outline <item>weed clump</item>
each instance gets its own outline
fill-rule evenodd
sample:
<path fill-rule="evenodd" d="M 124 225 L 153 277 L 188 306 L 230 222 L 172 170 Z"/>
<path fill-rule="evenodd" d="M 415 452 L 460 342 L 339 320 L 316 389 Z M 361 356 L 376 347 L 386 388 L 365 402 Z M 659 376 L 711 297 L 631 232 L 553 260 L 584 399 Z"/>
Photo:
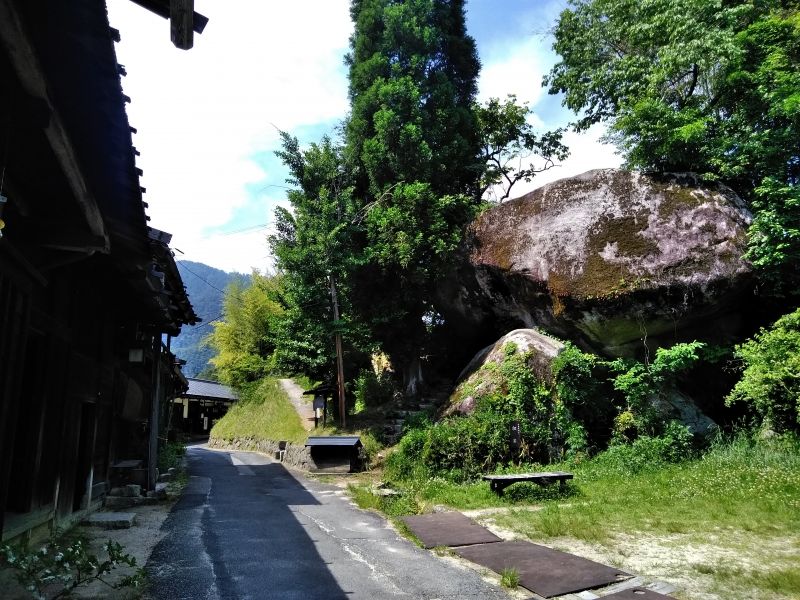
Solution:
<path fill-rule="evenodd" d="M 703 343 L 693 342 L 659 350 L 650 364 L 627 360 L 605 361 L 568 343 L 552 362 L 547 377 L 537 376 L 531 350 L 521 353 L 514 343 L 505 344 L 501 363 L 488 362 L 458 393 L 471 395 L 476 406 L 468 416 L 453 415 L 434 423 L 426 419 L 407 429 L 396 450 L 386 461 L 389 477 L 398 480 L 439 476 L 456 483 L 473 480 L 484 473 L 519 469 L 534 463 L 545 464 L 562 461 L 580 462 L 611 445 L 607 460 L 617 462 L 634 471 L 649 464 L 678 462 L 692 456 L 694 438 L 685 426 L 664 416 L 658 401 L 668 396 L 677 374 L 697 362 Z M 519 432 L 517 437 L 512 436 L 512 427 Z M 492 385 L 481 384 L 482 377 Z"/>

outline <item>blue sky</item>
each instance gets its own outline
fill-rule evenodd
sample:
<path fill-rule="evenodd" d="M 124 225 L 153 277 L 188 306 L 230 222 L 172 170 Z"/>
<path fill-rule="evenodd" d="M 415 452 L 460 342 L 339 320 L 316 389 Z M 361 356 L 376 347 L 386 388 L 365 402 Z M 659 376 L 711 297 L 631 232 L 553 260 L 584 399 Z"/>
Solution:
<path fill-rule="evenodd" d="M 266 239 L 275 205 L 285 202 L 285 170 L 273 153 L 279 146 L 277 131 L 285 129 L 306 143 L 331 133 L 347 112 L 346 70 L 342 61 L 351 31 L 348 0 L 295 0 L 291 2 L 244 0 L 229 2 L 195 0 L 195 9 L 211 19 L 204 33 L 195 37 L 195 47 L 187 52 L 175 49 L 169 41 L 169 23 L 127 0 L 109 0 L 110 24 L 120 30 L 122 41 L 117 46 L 118 58 L 128 71 L 122 87 L 133 100 L 127 111 L 132 125 L 138 129 L 133 141 L 141 153 L 139 160 L 153 226 L 173 233 L 173 244 L 186 258 L 231 271 L 267 270 L 271 265 Z M 560 106 L 560 100 L 541 89 L 541 78 L 555 61 L 547 32 L 567 0 L 470 0 L 467 4 L 467 27 L 477 44 L 483 68 L 479 84 L 481 99 L 514 93 L 534 108 L 533 123 L 547 129 L 566 124 L 572 116 Z M 598 143 L 602 130 L 595 129 L 583 135 L 569 134 L 566 139 L 574 155 L 557 169 L 537 178 L 528 189 L 558 178 L 620 163 L 612 148 Z"/>

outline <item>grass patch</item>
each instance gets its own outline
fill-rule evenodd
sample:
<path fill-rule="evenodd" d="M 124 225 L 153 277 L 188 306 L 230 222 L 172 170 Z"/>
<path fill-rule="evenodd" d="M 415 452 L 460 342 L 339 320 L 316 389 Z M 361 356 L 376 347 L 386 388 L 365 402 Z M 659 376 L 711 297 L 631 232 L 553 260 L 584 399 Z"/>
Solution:
<path fill-rule="evenodd" d="M 800 516 L 800 448 L 796 440 L 755 443 L 743 436 L 733 441 L 716 445 L 698 460 L 643 469 L 633 474 L 627 472 L 625 465 L 611 462 L 604 456 L 574 468 L 575 477 L 574 494 L 570 501 L 546 500 L 542 511 L 498 517 L 498 524 L 515 528 L 532 537 L 553 537 L 568 536 L 589 541 L 598 541 L 623 531 L 640 531 L 658 535 L 684 533 L 700 534 L 720 530 L 736 529 L 760 535 L 776 535 L 794 530 Z"/>
<path fill-rule="evenodd" d="M 693 565 L 693 569 L 698 573 L 709 576 L 714 580 L 715 588 L 722 591 L 728 590 L 732 582 L 736 583 L 737 587 L 744 588 L 748 587 L 759 590 L 790 598 L 796 597 L 797 592 L 800 588 L 800 567 L 796 566 L 780 567 L 772 569 L 758 570 L 751 570 L 736 566 L 732 566 L 723 562 L 710 563 L 702 563 Z"/>
<path fill-rule="evenodd" d="M 690 568 L 696 575 L 685 597 L 711 593 L 726 598 L 794 598 L 800 588 L 800 462 L 800 440 L 794 435 L 757 441 L 745 435 L 716 443 L 697 458 L 679 463 L 631 461 L 627 452 L 606 452 L 588 460 L 542 466 L 533 464 L 505 467 L 504 471 L 566 470 L 576 476 L 562 493 L 557 485 L 541 488 L 533 484 L 513 484 L 501 498 L 490 491 L 488 482 L 476 481 L 461 483 L 427 475 L 422 469 L 415 469 L 409 477 L 389 484 L 402 493 L 403 502 L 393 502 L 390 511 L 427 512 L 435 505 L 445 505 L 458 510 L 501 508 L 486 514 L 496 526 L 533 540 L 540 540 L 562 548 L 593 548 L 595 560 L 611 561 L 613 556 L 623 557 L 619 568 L 625 568 L 626 556 L 636 556 L 646 547 L 658 546 L 662 556 L 684 557 L 680 568 L 667 565 L 642 574 L 669 580 L 674 576 L 678 587 L 686 586 L 685 571 Z M 387 512 L 382 499 L 376 499 L 373 507 Z M 703 562 L 695 563 L 698 551 L 704 554 Z M 627 566 L 635 571 L 636 563 Z"/>
<path fill-rule="evenodd" d="M 227 440 L 246 438 L 277 441 L 282 440 L 297 443 L 303 443 L 307 435 L 301 424 L 300 418 L 276 378 L 268 377 L 239 391 L 240 398 L 214 426 L 211 431 L 211 438 Z"/>
<path fill-rule="evenodd" d="M 347 486 L 352 500 L 361 508 L 367 510 L 381 510 L 381 497 L 373 493 L 370 487 L 361 485 L 351 485 Z"/>
<path fill-rule="evenodd" d="M 455 554 L 452 548 L 442 545 L 438 545 L 431 549 L 436 555 L 440 557 L 449 556 L 454 556 Z"/>
<path fill-rule="evenodd" d="M 661 535 L 736 530 L 763 535 L 775 535 L 795 530 L 800 518 L 800 442 L 792 437 L 756 442 L 743 436 L 716 444 L 700 458 L 676 464 L 637 465 L 633 472 L 628 461 L 610 452 L 579 464 L 523 465 L 509 470 L 569 470 L 576 477 L 562 492 L 556 484 L 543 488 L 533 484 L 519 483 L 509 487 L 502 498 L 491 492 L 487 482 L 456 483 L 442 478 L 409 479 L 396 484 L 398 488 L 412 494 L 423 505 L 443 504 L 463 510 L 508 506 L 509 514 L 496 516 L 498 524 L 534 538 L 544 538 L 568 536 L 594 542 L 612 537 L 616 532 L 639 531 Z M 540 511 L 512 510 L 516 506 L 527 506 L 531 504 L 541 505 Z"/>
<path fill-rule="evenodd" d="M 505 568 L 500 573 L 501 577 L 500 582 L 502 586 L 508 589 L 515 589 L 519 586 L 520 578 L 518 571 L 513 568 Z"/>
<path fill-rule="evenodd" d="M 173 441 L 167 441 L 159 451 L 158 456 L 158 468 L 161 473 L 165 473 L 170 468 L 180 468 L 186 449 L 185 445 L 181 442 Z"/>

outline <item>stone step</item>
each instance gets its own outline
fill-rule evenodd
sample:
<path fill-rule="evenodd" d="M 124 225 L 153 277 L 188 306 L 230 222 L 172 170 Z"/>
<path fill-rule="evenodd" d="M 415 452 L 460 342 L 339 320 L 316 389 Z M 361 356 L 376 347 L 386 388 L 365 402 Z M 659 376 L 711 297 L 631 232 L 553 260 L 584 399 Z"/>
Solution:
<path fill-rule="evenodd" d="M 137 497 L 130 497 L 108 496 L 105 499 L 105 507 L 114 509 L 127 508 L 147 504 L 155 504 L 160 500 L 157 498 L 141 496 Z"/>
<path fill-rule="evenodd" d="M 136 518 L 136 513 L 112 512 L 98 512 L 90 514 L 81 523 L 91 526 L 95 526 L 105 529 L 123 529 L 130 528 L 134 525 Z"/>

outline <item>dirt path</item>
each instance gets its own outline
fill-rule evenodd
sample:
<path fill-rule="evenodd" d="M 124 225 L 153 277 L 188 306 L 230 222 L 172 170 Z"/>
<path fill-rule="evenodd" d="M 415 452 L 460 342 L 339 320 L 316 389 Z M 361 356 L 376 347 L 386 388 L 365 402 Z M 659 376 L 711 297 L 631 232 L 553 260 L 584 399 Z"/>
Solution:
<path fill-rule="evenodd" d="M 280 384 L 288 396 L 300 417 L 302 425 L 307 432 L 314 428 L 314 412 L 310 398 L 302 396 L 303 389 L 290 379 L 279 379 Z"/>

